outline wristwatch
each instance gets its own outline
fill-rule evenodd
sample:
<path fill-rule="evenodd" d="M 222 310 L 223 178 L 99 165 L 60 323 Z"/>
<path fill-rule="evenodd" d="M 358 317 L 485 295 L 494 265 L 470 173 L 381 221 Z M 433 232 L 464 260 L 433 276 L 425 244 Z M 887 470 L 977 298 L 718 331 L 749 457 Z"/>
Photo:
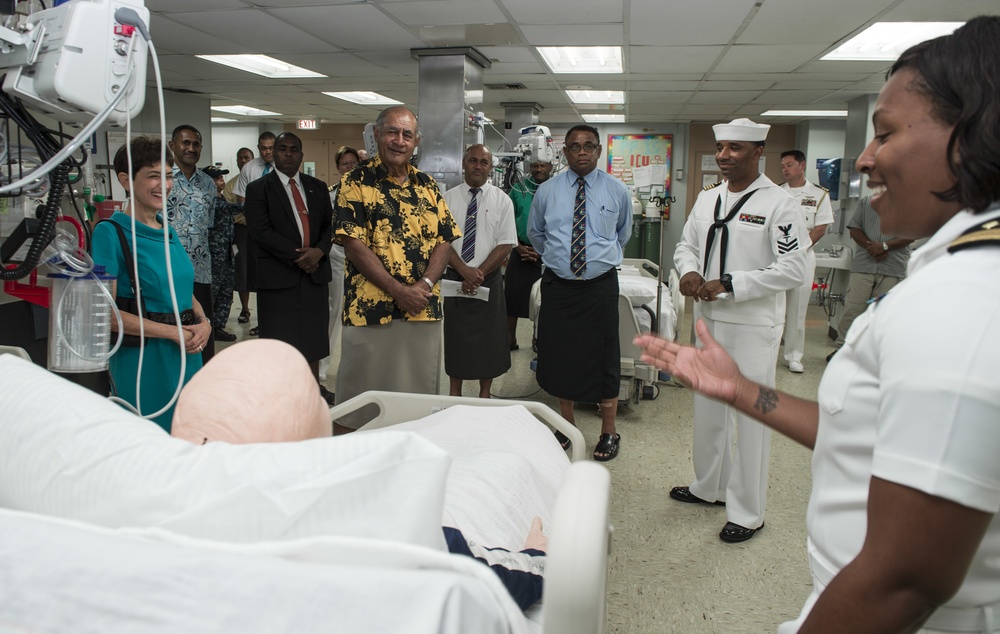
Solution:
<path fill-rule="evenodd" d="M 883 241 L 882 243 L 882 247 L 884 251 L 888 251 L 889 249 L 887 242 Z"/>
<path fill-rule="evenodd" d="M 724 288 L 726 292 L 732 293 L 733 291 L 732 278 L 731 274 L 726 273 L 721 276 L 719 281 Z"/>

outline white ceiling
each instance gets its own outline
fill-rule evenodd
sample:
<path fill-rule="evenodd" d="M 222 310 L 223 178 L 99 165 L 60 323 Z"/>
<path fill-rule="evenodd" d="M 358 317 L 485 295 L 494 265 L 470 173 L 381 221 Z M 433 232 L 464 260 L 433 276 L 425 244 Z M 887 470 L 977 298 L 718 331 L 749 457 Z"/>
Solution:
<path fill-rule="evenodd" d="M 767 109 L 840 108 L 857 96 L 877 92 L 889 63 L 818 61 L 828 50 L 876 21 L 960 21 L 997 10 L 996 0 L 705 0 L 145 0 L 152 13 L 150 29 L 167 89 L 204 94 L 215 105 L 246 105 L 282 113 L 266 120 L 287 122 L 302 117 L 319 117 L 326 123 L 370 122 L 378 108 L 357 106 L 320 94 L 324 91 L 373 90 L 416 108 L 418 65 L 409 50 L 423 47 L 474 46 L 493 62 L 483 73 L 486 84 L 524 84 L 525 90 L 485 90 L 485 115 L 495 120 L 504 120 L 504 102 L 536 102 L 542 106 L 541 123 L 578 122 L 583 114 L 602 111 L 601 107 L 574 106 L 562 90 L 583 84 L 597 90 L 626 90 L 626 120 L 636 123 L 710 121 L 741 116 L 757 117 Z M 553 75 L 533 48 L 544 45 L 623 45 L 626 71 L 620 75 Z M 326 78 L 299 80 L 271 80 L 195 58 L 195 54 L 230 54 L 263 53 L 323 74 Z"/>

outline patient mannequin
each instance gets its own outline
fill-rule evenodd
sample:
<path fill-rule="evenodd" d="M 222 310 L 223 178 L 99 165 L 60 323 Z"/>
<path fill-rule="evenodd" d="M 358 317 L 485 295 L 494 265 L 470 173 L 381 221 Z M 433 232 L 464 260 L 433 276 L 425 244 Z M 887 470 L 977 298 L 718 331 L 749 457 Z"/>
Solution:
<path fill-rule="evenodd" d="M 299 351 L 287 343 L 271 339 L 254 339 L 233 345 L 220 352 L 193 377 L 182 390 L 175 409 L 171 435 L 198 445 L 214 441 L 236 444 L 297 441 L 332 436 L 332 428 L 328 406 L 321 396 L 309 365 Z M 443 527 L 449 552 L 472 557 L 494 569 L 523 611 L 541 599 L 547 542 L 540 518 L 534 518 L 523 550 L 516 553 L 497 548 L 489 548 L 467 541 L 458 528 Z"/>

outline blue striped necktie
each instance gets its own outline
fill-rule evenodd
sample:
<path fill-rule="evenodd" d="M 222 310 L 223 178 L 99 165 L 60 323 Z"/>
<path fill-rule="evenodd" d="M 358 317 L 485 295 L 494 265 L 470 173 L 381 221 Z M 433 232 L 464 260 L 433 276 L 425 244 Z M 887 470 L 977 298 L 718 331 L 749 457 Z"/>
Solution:
<path fill-rule="evenodd" d="M 462 258 L 464 262 L 470 262 L 473 258 L 475 254 L 475 244 L 478 204 L 477 203 L 477 196 L 482 188 L 472 188 L 469 190 L 472 197 L 467 209 L 465 225 L 463 236 Z"/>
<path fill-rule="evenodd" d="M 586 206 L 585 181 L 584 177 L 578 177 L 577 182 L 578 189 L 576 194 L 571 237 L 571 256 L 570 265 L 571 271 L 576 277 L 580 277 L 584 274 L 586 267 Z"/>

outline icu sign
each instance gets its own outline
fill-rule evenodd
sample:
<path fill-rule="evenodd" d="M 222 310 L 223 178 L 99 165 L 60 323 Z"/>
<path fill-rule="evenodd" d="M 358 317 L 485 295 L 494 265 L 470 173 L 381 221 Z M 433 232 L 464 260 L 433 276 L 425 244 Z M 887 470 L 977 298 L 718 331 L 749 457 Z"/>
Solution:
<path fill-rule="evenodd" d="M 320 127 L 320 123 L 319 119 L 297 119 L 297 130 L 318 130 Z"/>

